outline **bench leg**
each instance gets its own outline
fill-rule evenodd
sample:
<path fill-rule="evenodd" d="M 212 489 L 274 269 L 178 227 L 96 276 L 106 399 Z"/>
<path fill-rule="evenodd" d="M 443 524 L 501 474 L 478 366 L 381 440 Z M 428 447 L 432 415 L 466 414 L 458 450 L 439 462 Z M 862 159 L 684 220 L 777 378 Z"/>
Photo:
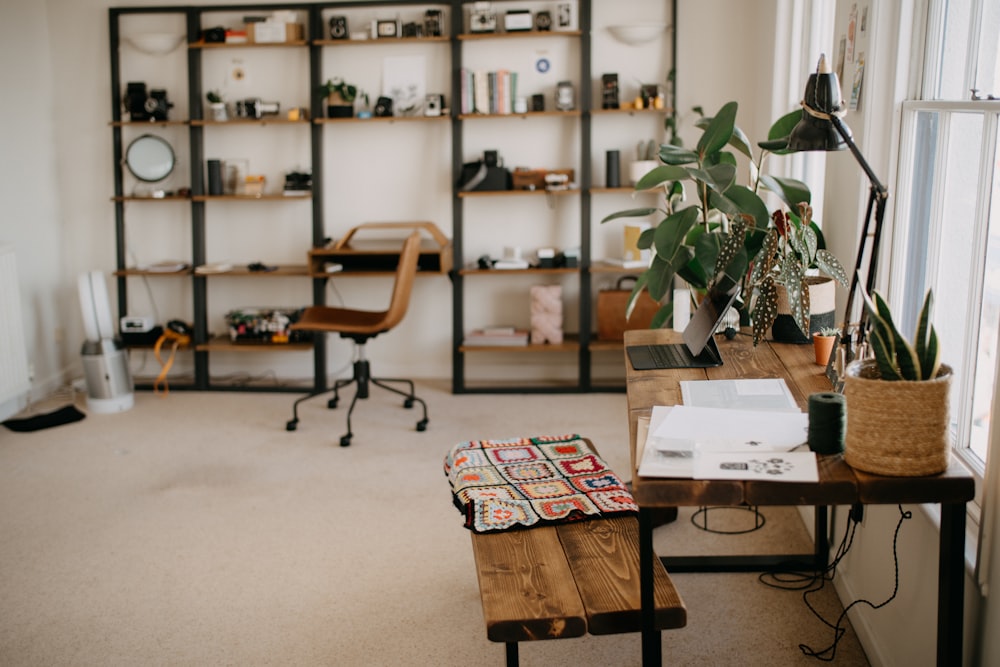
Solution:
<path fill-rule="evenodd" d="M 505 644 L 506 648 L 506 667 L 519 667 L 519 661 L 518 642 L 508 642 Z"/>
<path fill-rule="evenodd" d="M 647 508 L 639 507 L 640 596 L 641 604 L 641 627 L 642 661 L 643 667 L 658 666 L 662 664 L 662 652 L 660 632 L 655 629 L 653 562 L 655 555 L 653 551 L 653 522 L 652 511 Z"/>

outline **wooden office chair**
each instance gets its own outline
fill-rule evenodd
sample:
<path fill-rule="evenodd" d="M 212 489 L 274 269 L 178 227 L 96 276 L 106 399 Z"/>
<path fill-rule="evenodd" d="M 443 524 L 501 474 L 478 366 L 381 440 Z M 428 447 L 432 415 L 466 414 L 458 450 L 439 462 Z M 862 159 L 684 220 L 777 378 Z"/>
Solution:
<path fill-rule="evenodd" d="M 335 408 L 339 400 L 339 389 L 357 383 L 357 389 L 347 415 L 347 433 L 340 438 L 340 446 L 349 446 L 353 434 L 351 428 L 351 415 L 358 399 L 367 399 L 369 395 L 369 383 L 373 384 L 404 397 L 404 408 L 412 408 L 415 401 L 422 405 L 423 417 L 416 425 L 416 431 L 425 431 L 428 422 L 426 403 L 415 395 L 413 381 L 405 379 L 372 377 L 365 351 L 365 344 L 371 338 L 390 330 L 401 321 L 406 313 L 416 273 L 420 244 L 420 233 L 416 230 L 404 241 L 400 254 L 391 298 L 387 311 L 373 311 L 325 306 L 313 306 L 306 309 L 299 321 L 292 325 L 292 330 L 305 330 L 320 333 L 335 333 L 354 341 L 353 376 L 349 379 L 338 379 L 333 386 L 333 396 L 328 402 L 328 408 Z M 286 430 L 295 431 L 298 421 L 297 408 L 301 402 L 319 394 L 310 394 L 296 400 L 293 405 L 293 419 L 286 423 Z M 402 383 L 408 387 L 408 391 L 403 391 L 384 383 Z"/>

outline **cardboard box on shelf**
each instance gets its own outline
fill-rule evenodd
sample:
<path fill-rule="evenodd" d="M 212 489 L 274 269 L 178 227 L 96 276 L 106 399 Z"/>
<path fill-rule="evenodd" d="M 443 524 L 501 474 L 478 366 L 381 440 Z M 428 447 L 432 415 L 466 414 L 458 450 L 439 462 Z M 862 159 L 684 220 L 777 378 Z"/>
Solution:
<path fill-rule="evenodd" d="M 304 40 L 304 25 L 300 23 L 286 23 L 274 21 L 264 21 L 260 22 L 251 22 L 247 24 L 248 42 L 253 43 L 280 43 Z"/>

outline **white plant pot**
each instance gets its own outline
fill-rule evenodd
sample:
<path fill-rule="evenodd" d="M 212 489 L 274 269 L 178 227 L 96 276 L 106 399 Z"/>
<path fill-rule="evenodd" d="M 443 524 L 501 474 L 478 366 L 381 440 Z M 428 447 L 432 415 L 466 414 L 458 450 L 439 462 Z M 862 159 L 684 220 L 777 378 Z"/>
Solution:
<path fill-rule="evenodd" d="M 659 165 L 659 162 L 655 160 L 641 160 L 637 161 L 634 161 L 629 164 L 629 175 L 630 183 L 634 186 L 643 177 Z"/>

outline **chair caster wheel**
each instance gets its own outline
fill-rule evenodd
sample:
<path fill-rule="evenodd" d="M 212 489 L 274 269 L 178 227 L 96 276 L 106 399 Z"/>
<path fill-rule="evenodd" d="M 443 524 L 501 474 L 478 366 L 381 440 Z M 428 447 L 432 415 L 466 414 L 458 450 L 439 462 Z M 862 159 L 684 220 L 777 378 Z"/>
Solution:
<path fill-rule="evenodd" d="M 286 431 L 295 431 L 297 427 L 297 425 L 298 420 L 294 419 L 289 421 L 286 424 Z"/>
<path fill-rule="evenodd" d="M 328 400 L 327 406 L 329 409 L 333 409 L 337 407 L 339 399 L 337 398 L 332 398 Z"/>
<path fill-rule="evenodd" d="M 350 445 L 352 434 L 346 434 L 340 438 L 340 447 L 346 447 Z"/>
<path fill-rule="evenodd" d="M 404 400 L 403 407 L 407 409 L 408 409 L 412 408 L 414 404 L 414 400 L 411 398 L 407 398 Z"/>
<path fill-rule="evenodd" d="M 428 420 L 427 419 L 423 419 L 416 424 L 416 430 L 421 432 L 426 430 L 428 422 Z"/>

